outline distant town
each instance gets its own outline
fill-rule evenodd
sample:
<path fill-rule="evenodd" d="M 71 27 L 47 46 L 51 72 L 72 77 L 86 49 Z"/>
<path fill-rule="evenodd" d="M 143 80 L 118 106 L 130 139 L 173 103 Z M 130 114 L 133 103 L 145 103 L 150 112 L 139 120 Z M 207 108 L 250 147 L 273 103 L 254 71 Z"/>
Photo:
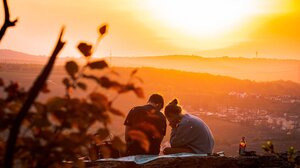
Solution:
<path fill-rule="evenodd" d="M 220 107 L 215 111 L 208 111 L 200 107 L 196 109 L 189 107 L 187 110 L 194 114 L 201 116 L 201 115 L 208 116 L 216 117 L 230 122 L 244 124 L 254 126 L 263 126 L 272 129 L 280 130 L 285 133 L 289 135 L 297 133 L 300 133 L 300 128 L 299 115 L 286 113 L 280 114 L 274 114 L 269 111 L 265 109 L 255 109 L 257 108 L 249 109 L 243 109 L 239 107 L 235 106 L 231 106 L 227 107 Z M 300 105 L 300 97 L 296 98 L 288 95 L 284 96 L 265 96 L 252 94 L 248 94 L 244 92 L 232 92 L 228 93 L 228 97 L 229 96 L 241 99 L 245 99 L 249 97 L 254 97 L 257 99 L 263 99 L 279 103 L 290 105 L 295 104 Z"/>

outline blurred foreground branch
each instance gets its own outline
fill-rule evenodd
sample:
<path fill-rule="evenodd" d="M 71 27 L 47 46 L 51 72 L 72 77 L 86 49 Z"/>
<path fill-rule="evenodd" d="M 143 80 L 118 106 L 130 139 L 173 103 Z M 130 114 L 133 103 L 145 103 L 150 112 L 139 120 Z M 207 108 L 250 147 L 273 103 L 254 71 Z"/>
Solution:
<path fill-rule="evenodd" d="M 12 168 L 13 166 L 13 161 L 15 150 L 15 146 L 22 122 L 26 116 L 28 112 L 28 111 L 44 85 L 54 65 L 56 57 L 63 47 L 65 43 L 61 40 L 64 30 L 64 28 L 62 28 L 58 41 L 54 50 L 46 66 L 45 66 L 43 70 L 35 81 L 32 87 L 30 88 L 28 96 L 12 125 L 7 142 L 6 147 L 4 162 L 4 167 L 8 168 Z"/>
<path fill-rule="evenodd" d="M 8 27 L 10 27 L 15 26 L 15 22 L 16 23 L 18 19 L 13 20 L 15 21 L 10 21 L 10 17 L 8 5 L 6 0 L 3 0 L 4 9 L 5 13 L 5 18 L 4 23 L 0 31 L 0 43 L 1 41 L 1 40 L 5 33 Z"/>

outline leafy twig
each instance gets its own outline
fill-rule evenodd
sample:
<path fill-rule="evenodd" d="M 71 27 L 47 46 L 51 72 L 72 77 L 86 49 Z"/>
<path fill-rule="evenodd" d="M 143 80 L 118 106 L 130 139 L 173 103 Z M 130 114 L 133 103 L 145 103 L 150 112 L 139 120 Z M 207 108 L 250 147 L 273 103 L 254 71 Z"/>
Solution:
<path fill-rule="evenodd" d="M 28 111 L 44 85 L 54 65 L 55 61 L 56 58 L 58 54 L 63 47 L 65 43 L 65 42 L 61 41 L 61 38 L 63 34 L 64 30 L 64 28 L 62 28 L 58 41 L 54 50 L 47 64 L 36 80 L 33 85 L 30 89 L 29 92 L 28 97 L 24 103 L 17 116 L 12 125 L 7 142 L 6 147 L 4 162 L 4 167 L 8 168 L 12 168 L 16 142 L 20 129 L 21 124 L 28 112 Z"/>
<path fill-rule="evenodd" d="M 15 21 L 10 21 L 10 17 L 8 5 L 6 0 L 3 0 L 4 9 L 5 13 L 5 20 L 3 25 L 0 31 L 0 43 L 1 41 L 1 40 L 5 33 L 8 27 L 10 27 L 15 26 L 15 22 L 16 23 L 18 19 L 13 20 Z"/>

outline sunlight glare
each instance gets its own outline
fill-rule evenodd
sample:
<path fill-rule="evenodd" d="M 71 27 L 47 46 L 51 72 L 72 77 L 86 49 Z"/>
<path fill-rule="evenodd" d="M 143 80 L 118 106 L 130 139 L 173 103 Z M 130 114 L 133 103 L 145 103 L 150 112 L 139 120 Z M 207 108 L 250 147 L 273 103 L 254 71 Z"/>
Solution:
<path fill-rule="evenodd" d="M 225 0 L 227 1 L 219 0 L 162 0 L 148 0 L 147 3 L 148 8 L 155 17 L 164 25 L 171 28 L 175 29 L 187 35 L 200 37 L 205 38 L 211 38 L 220 36 L 229 32 L 241 25 L 253 16 L 260 12 L 258 6 L 260 0 Z"/>

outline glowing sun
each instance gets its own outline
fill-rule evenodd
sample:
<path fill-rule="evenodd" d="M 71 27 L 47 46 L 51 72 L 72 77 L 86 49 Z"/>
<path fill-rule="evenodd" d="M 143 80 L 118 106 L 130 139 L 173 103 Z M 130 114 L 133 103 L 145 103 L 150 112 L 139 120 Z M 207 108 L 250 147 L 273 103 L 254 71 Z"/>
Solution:
<path fill-rule="evenodd" d="M 147 3 L 147 7 L 152 14 L 160 23 L 166 27 L 168 27 L 184 33 L 184 34 L 198 37 L 209 38 L 216 37 L 231 31 L 241 25 L 249 19 L 256 14 L 260 12 L 258 6 L 261 0 L 148 0 Z"/>

